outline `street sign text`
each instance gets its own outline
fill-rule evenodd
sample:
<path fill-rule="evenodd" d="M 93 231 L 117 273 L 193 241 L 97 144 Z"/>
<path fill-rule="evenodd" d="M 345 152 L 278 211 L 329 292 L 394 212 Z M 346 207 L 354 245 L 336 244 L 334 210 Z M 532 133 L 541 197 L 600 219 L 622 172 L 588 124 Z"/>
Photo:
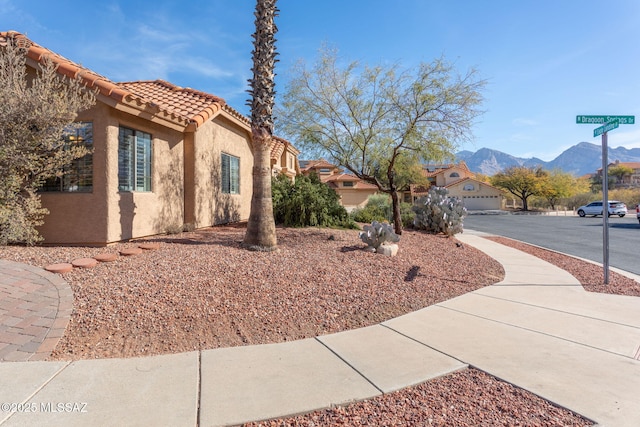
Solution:
<path fill-rule="evenodd" d="M 618 116 L 610 115 L 612 116 L 600 115 L 601 116 L 593 115 L 578 115 L 576 119 L 576 124 L 604 124 L 610 122 L 614 120 L 618 120 L 620 124 L 635 124 L 635 116 Z"/>
<path fill-rule="evenodd" d="M 608 123 L 603 126 L 594 129 L 594 137 L 596 137 L 611 130 L 619 127 L 619 121 L 616 119 Z"/>

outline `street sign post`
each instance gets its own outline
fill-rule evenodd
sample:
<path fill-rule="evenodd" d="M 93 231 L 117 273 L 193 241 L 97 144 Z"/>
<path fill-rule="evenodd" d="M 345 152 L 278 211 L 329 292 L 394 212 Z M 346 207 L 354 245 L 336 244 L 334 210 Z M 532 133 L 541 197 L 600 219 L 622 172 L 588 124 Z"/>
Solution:
<path fill-rule="evenodd" d="M 609 228 L 608 211 L 609 207 L 608 200 L 608 140 L 607 135 L 608 131 L 618 128 L 620 124 L 635 124 L 635 116 L 594 115 L 578 115 L 576 118 L 576 124 L 604 124 L 594 130 L 594 138 L 602 134 L 602 163 L 603 179 L 602 183 L 603 203 L 603 256 L 604 284 L 609 284 Z"/>
<path fill-rule="evenodd" d="M 615 119 L 598 128 L 594 129 L 594 137 L 596 137 L 605 133 L 609 131 L 619 127 L 619 120 Z"/>
<path fill-rule="evenodd" d="M 576 124 L 604 124 L 610 122 L 614 120 L 618 120 L 620 124 L 635 124 L 635 116 L 628 116 L 606 115 L 577 115 L 576 118 Z"/>

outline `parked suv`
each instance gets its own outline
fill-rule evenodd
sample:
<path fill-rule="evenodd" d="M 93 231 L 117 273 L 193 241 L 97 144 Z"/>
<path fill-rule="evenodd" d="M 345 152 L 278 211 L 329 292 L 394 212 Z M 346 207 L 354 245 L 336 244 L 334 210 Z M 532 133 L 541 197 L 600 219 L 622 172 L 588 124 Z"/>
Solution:
<path fill-rule="evenodd" d="M 595 216 L 603 214 L 603 201 L 596 201 L 588 204 L 589 205 L 582 206 L 578 208 L 577 212 L 580 217 L 585 217 L 586 215 L 590 215 Z M 608 216 L 617 215 L 620 217 L 624 217 L 627 213 L 627 209 L 626 205 L 622 202 L 618 201 L 609 201 Z"/>

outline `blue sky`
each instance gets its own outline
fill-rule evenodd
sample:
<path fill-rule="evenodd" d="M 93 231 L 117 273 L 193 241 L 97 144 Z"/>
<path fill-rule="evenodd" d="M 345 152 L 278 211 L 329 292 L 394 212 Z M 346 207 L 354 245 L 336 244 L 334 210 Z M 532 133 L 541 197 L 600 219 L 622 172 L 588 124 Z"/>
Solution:
<path fill-rule="evenodd" d="M 594 125 L 576 124 L 576 115 L 635 115 L 640 121 L 640 0 L 391 0 L 279 0 L 277 90 L 283 90 L 291 67 L 300 58 L 312 64 L 322 43 L 338 48 L 341 58 L 371 64 L 398 63 L 407 68 L 443 55 L 463 73 L 472 66 L 488 81 L 484 114 L 474 128 L 474 140 L 459 147 L 474 151 L 485 146 L 522 157 L 535 156 L 548 161 L 581 140 L 599 144 L 601 137 L 593 138 Z M 208 92 L 225 98 L 231 106 L 248 115 L 246 79 L 250 78 L 254 0 L 209 0 L 205 2 L 165 0 L 106 0 L 98 1 L 0 0 L 0 30 L 19 30 L 38 43 L 115 81 L 164 79 L 178 85 Z M 640 125 L 623 125 L 609 133 L 609 146 L 640 147 Z"/>

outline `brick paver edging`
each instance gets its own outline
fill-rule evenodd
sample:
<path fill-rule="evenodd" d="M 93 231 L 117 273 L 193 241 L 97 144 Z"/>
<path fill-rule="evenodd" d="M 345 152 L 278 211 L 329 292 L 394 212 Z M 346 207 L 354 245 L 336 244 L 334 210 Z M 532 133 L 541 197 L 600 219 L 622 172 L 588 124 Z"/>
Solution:
<path fill-rule="evenodd" d="M 0 259 L 0 361 L 11 361 L 44 360 L 49 356 L 62 336 L 70 320 L 73 308 L 73 294 L 71 288 L 60 276 L 29 265 Z"/>

